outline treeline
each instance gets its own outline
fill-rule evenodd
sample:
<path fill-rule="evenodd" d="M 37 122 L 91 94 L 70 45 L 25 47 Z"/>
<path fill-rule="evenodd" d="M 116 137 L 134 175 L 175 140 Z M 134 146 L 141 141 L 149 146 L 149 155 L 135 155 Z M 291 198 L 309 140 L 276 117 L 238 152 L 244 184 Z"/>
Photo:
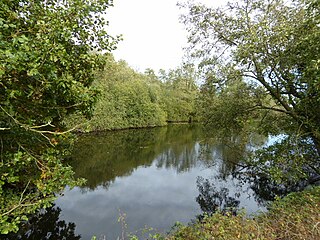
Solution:
<path fill-rule="evenodd" d="M 195 120 L 195 100 L 198 93 L 198 89 L 196 85 L 196 74 L 194 68 L 190 65 L 184 65 L 180 68 L 167 71 L 160 69 L 158 77 L 152 69 L 146 69 L 143 74 L 131 68 L 124 60 L 116 61 L 112 55 L 106 55 L 107 61 L 104 70 L 97 73 L 96 78 L 93 84 L 100 92 L 100 96 L 91 119 L 87 120 L 82 116 L 78 115 L 74 115 L 65 121 L 68 127 L 77 126 L 77 130 L 84 131 L 92 131 L 159 126 L 165 125 L 168 122 L 189 122 Z"/>

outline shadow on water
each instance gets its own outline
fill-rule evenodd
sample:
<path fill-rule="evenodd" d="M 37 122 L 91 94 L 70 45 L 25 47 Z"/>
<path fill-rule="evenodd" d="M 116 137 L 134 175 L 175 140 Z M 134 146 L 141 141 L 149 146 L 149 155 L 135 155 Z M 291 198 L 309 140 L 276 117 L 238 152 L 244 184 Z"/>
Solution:
<path fill-rule="evenodd" d="M 147 225 L 165 232 L 177 221 L 186 223 L 195 218 L 218 211 L 236 213 L 239 208 L 251 207 L 250 213 L 258 210 L 259 204 L 252 198 L 247 197 L 254 194 L 250 185 L 246 185 L 242 179 L 233 178 L 235 172 L 241 172 L 240 160 L 246 157 L 247 151 L 260 146 L 266 142 L 266 137 L 255 135 L 218 138 L 206 136 L 200 125 L 169 125 L 169 126 L 149 129 L 127 130 L 84 135 L 80 136 L 69 163 L 73 168 L 77 177 L 87 178 L 87 182 L 83 187 L 70 190 L 66 189 L 65 194 L 56 201 L 57 207 L 41 211 L 30 219 L 21 229 L 17 236 L 9 239 L 80 239 L 80 235 L 85 239 L 90 239 L 92 235 L 105 236 L 109 239 L 116 239 L 123 230 L 117 220 L 119 216 L 119 209 L 127 214 L 126 224 L 130 227 L 125 231 L 134 232 L 143 228 Z M 263 199 L 264 195 L 258 198 Z"/>
<path fill-rule="evenodd" d="M 60 240 L 64 239 L 69 240 L 77 240 L 81 239 L 81 236 L 75 234 L 75 229 L 76 225 L 73 223 L 67 222 L 59 219 L 61 211 L 59 207 L 52 206 L 44 210 L 41 210 L 36 214 L 29 218 L 29 219 L 24 225 L 20 227 L 19 231 L 17 233 L 0 236 L 4 240 Z"/>
<path fill-rule="evenodd" d="M 231 213 L 232 215 L 236 215 L 239 208 L 240 202 L 237 198 L 239 197 L 239 193 L 236 193 L 234 197 L 229 196 L 229 189 L 225 187 L 218 189 L 215 187 L 213 182 L 210 182 L 210 180 L 199 177 L 197 181 L 197 186 L 199 191 L 199 195 L 197 196 L 196 200 L 200 207 L 203 213 L 197 217 L 200 219 L 202 218 L 204 214 L 212 214 L 216 212 L 221 212 L 222 214 Z"/>

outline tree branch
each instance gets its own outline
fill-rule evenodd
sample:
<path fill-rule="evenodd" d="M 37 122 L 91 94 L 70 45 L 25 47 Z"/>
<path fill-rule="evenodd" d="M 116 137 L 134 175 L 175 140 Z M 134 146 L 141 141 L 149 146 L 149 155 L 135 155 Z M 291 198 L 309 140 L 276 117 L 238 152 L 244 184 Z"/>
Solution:
<path fill-rule="evenodd" d="M 54 127 L 56 126 L 52 125 L 50 121 L 48 123 L 41 125 L 34 126 L 30 126 L 26 124 L 22 123 L 15 118 L 10 114 L 1 106 L 0 105 L 1 110 L 7 115 L 18 125 L 25 129 L 25 130 L 35 132 L 40 134 L 50 141 L 50 139 L 46 136 L 44 134 L 58 135 L 62 135 L 73 131 L 78 127 L 82 125 L 82 124 L 77 125 L 70 129 L 66 131 L 60 132 L 56 131 L 44 130 L 37 130 L 48 126 Z M 0 130 L 10 130 L 10 128 L 0 128 Z"/>

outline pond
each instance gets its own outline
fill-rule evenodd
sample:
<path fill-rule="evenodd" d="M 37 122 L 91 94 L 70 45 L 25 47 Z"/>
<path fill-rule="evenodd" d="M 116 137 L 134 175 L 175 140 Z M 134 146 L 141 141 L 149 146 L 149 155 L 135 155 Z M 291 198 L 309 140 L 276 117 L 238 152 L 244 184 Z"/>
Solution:
<path fill-rule="evenodd" d="M 220 210 L 245 208 L 248 215 L 265 209 L 248 185 L 232 177 L 233 168 L 247 148 L 253 148 L 263 145 L 267 139 L 261 136 L 252 138 L 249 143 L 241 144 L 236 137 L 230 137 L 228 141 L 219 141 L 214 138 L 206 137 L 200 125 L 181 124 L 148 129 L 125 130 L 95 134 L 81 135 L 76 145 L 70 163 L 74 169 L 77 177 L 82 177 L 88 179 L 84 186 L 65 190 L 62 196 L 57 199 L 54 207 L 42 213 L 34 221 L 38 228 L 51 235 L 67 236 L 67 239 L 90 239 L 94 235 L 99 239 L 114 239 L 121 238 L 124 234 L 131 233 L 143 238 L 149 234 L 144 231 L 151 228 L 158 232 L 167 233 L 176 222 L 187 223 L 199 217 L 205 212 L 212 212 Z"/>

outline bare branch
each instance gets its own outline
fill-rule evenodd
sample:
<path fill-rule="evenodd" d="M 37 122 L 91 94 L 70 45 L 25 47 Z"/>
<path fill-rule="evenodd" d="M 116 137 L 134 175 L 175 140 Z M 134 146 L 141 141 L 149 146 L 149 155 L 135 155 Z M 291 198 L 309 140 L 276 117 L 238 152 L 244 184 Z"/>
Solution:
<path fill-rule="evenodd" d="M 278 112 L 284 113 L 288 115 L 291 115 L 291 112 L 288 112 L 287 110 L 274 107 L 260 106 L 260 109 L 270 110 Z"/>
<path fill-rule="evenodd" d="M 50 126 L 52 127 L 56 127 L 53 125 L 52 125 L 50 121 L 48 123 L 41 125 L 34 126 L 30 126 L 26 124 L 22 123 L 15 118 L 10 114 L 1 106 L 0 107 L 4 113 L 10 117 L 16 124 L 22 127 L 26 130 L 36 132 L 41 134 L 46 138 L 49 140 L 47 136 L 43 135 L 45 134 L 60 135 L 62 135 L 73 131 L 82 124 L 77 125 L 74 127 L 66 131 L 61 132 L 46 130 L 38 130 L 38 129 Z M 10 128 L 0 128 L 0 130 L 10 130 Z"/>

